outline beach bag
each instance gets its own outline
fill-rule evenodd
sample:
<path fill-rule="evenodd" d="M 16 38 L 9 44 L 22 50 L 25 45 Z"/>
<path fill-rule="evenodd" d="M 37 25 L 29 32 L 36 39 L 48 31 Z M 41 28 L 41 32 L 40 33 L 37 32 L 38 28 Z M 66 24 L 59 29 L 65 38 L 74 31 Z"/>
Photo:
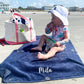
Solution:
<path fill-rule="evenodd" d="M 13 44 L 22 44 L 31 42 L 36 41 L 36 36 L 34 27 L 33 22 L 34 21 L 30 18 L 27 18 L 17 13 L 13 13 L 13 20 L 12 21 L 8 20 L 5 22 L 5 40 L 7 43 L 12 45 Z M 17 19 L 16 17 L 17 15 Z"/>

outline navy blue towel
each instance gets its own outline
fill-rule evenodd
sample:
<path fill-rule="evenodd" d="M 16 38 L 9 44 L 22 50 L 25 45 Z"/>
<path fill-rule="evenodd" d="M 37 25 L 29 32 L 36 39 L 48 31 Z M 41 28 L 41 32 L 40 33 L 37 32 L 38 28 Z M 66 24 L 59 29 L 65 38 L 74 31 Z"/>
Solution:
<path fill-rule="evenodd" d="M 25 44 L 20 48 L 18 50 L 14 50 L 3 63 L 0 64 L 0 77 L 2 78 L 2 82 L 7 83 L 21 83 L 25 82 L 23 83 L 34 82 L 39 82 L 51 80 L 64 79 L 71 78 L 84 77 L 84 65 L 78 55 L 76 51 L 71 42 L 70 40 L 69 43 L 66 44 L 66 49 L 63 51 L 56 54 L 55 55 L 54 57 L 47 60 L 39 60 L 37 57 L 37 53 L 39 52 L 35 51 L 34 51 L 29 50 L 33 47 L 37 46 L 38 44 L 39 37 L 37 37 L 37 41 L 35 42 L 30 43 L 26 44 Z M 44 51 L 45 46 L 44 44 L 42 53 L 46 53 Z"/>

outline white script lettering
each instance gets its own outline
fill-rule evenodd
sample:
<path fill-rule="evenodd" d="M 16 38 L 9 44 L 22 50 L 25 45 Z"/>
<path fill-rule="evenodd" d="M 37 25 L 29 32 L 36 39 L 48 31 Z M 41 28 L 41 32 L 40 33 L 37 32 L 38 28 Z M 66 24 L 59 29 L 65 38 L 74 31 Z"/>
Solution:
<path fill-rule="evenodd" d="M 48 67 L 44 67 L 46 68 L 42 67 L 39 67 L 39 73 L 48 73 L 53 72 L 51 71 L 53 70 Z"/>

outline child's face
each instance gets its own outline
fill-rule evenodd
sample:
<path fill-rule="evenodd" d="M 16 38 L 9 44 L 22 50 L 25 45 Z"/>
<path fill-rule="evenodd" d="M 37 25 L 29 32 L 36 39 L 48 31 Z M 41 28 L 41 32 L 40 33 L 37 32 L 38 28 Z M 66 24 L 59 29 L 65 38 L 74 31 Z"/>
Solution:
<path fill-rule="evenodd" d="M 62 25 L 63 23 L 62 22 L 58 17 L 51 13 L 52 18 L 51 21 L 52 21 L 54 25 Z"/>

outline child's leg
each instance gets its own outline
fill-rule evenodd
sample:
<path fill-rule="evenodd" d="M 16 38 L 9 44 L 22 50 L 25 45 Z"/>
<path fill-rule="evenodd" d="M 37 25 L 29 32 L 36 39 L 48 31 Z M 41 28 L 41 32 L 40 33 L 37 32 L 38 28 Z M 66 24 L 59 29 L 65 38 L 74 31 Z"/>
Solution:
<path fill-rule="evenodd" d="M 45 43 L 47 38 L 50 38 L 45 35 L 42 35 L 39 41 L 39 42 L 38 46 L 31 49 L 31 50 L 35 50 L 42 51 L 42 47 L 44 43 Z"/>
<path fill-rule="evenodd" d="M 39 52 L 37 56 L 38 56 L 38 59 L 47 59 L 53 57 L 57 51 L 58 52 L 62 51 L 66 48 L 63 46 L 59 46 L 61 47 L 52 47 L 48 53 L 47 54 L 43 54 Z"/>

